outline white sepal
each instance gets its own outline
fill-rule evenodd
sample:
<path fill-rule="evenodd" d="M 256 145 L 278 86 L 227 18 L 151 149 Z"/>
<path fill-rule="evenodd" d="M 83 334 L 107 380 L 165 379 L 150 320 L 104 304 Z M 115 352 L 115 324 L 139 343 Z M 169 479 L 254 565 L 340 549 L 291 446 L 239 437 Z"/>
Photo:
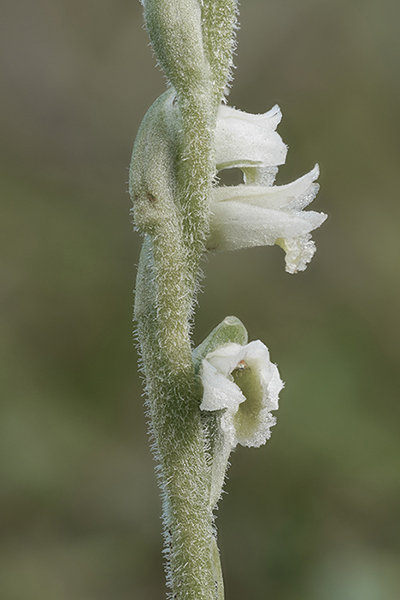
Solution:
<path fill-rule="evenodd" d="M 286 158 L 287 148 L 280 136 L 275 130 L 282 117 L 279 107 L 275 105 L 272 109 L 264 114 L 254 115 L 237 110 L 221 104 L 218 113 L 215 137 L 217 170 L 232 167 L 237 167 L 241 168 L 254 166 L 261 167 L 269 167 L 284 164 Z"/>
<path fill-rule="evenodd" d="M 202 380 L 204 391 L 201 407 L 201 410 L 205 410 L 212 411 L 226 408 L 230 405 L 237 405 L 246 400 L 239 388 L 229 379 L 212 366 L 205 358 L 202 363 Z"/>

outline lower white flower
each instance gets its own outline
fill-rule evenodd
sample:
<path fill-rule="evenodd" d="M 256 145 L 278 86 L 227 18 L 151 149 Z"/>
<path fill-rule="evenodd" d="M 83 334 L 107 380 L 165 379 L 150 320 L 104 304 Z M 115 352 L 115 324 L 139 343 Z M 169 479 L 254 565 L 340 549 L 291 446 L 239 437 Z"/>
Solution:
<path fill-rule="evenodd" d="M 278 409 L 278 396 L 283 386 L 277 366 L 270 361 L 268 348 L 260 341 L 254 341 L 244 346 L 234 343 L 228 343 L 207 354 L 202 361 L 201 378 L 204 392 L 200 409 L 204 411 L 216 411 L 218 428 L 213 455 L 210 498 L 210 508 L 214 507 L 220 497 L 230 453 L 238 444 L 251 447 L 258 447 L 266 442 L 271 435 L 270 428 L 277 422 L 271 411 Z"/>
<path fill-rule="evenodd" d="M 202 362 L 202 381 L 204 392 L 200 409 L 207 411 L 224 410 L 221 419 L 221 428 L 232 449 L 238 444 L 245 446 L 257 447 L 265 443 L 270 436 L 270 427 L 274 425 L 276 421 L 270 412 L 278 409 L 278 396 L 283 386 L 277 366 L 270 361 L 268 348 L 258 339 L 244 346 L 233 343 L 229 343 L 208 354 Z"/>
<path fill-rule="evenodd" d="M 211 206 L 210 236 L 207 241 L 207 248 L 211 250 L 231 250 L 257 246 L 278 244 L 286 251 L 286 270 L 291 273 L 304 270 L 315 252 L 315 245 L 311 238 L 310 233 L 324 222 L 328 215 L 311 211 L 302 211 L 316 196 L 319 186 L 315 182 L 319 174 L 318 164 L 306 175 L 287 185 L 277 186 L 273 185 L 278 166 L 284 163 L 286 155 L 286 148 L 275 129 L 282 117 L 278 106 L 263 115 L 252 115 L 221 106 L 218 116 L 216 132 L 216 148 L 217 170 L 236 167 L 241 169 L 244 174 L 245 184 L 234 186 L 223 186 L 214 188 Z"/>

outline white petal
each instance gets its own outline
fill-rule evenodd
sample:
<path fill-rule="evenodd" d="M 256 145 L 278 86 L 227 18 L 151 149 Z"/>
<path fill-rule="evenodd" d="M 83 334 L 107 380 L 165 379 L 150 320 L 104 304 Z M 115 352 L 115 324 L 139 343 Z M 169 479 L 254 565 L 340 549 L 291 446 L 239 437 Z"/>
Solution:
<path fill-rule="evenodd" d="M 279 135 L 275 131 L 276 127 L 280 121 L 282 116 L 278 106 L 274 106 L 269 112 L 259 115 L 254 115 L 221 105 L 218 112 L 215 136 L 217 170 L 232 167 L 249 167 L 253 166 L 270 167 L 284 164 L 286 158 L 287 148 Z"/>
<path fill-rule="evenodd" d="M 209 411 L 220 410 L 226 408 L 231 408 L 237 411 L 237 406 L 246 399 L 238 387 L 228 377 L 223 375 L 205 359 L 202 361 L 202 370 L 203 398 L 199 409 Z"/>
<path fill-rule="evenodd" d="M 277 174 L 279 169 L 276 165 L 275 167 L 244 167 L 242 168 L 244 179 L 244 183 L 247 185 L 268 186 L 268 187 L 273 185 Z"/>
<path fill-rule="evenodd" d="M 246 398 L 247 404 L 241 404 L 232 418 L 235 429 L 236 442 L 246 446 L 257 447 L 265 443 L 271 434 L 270 429 L 277 421 L 270 411 L 278 409 L 278 397 L 283 385 L 277 367 L 271 362 L 267 347 L 258 340 L 248 344 L 245 348 L 245 360 L 254 377 L 259 379 L 260 387 L 258 400 Z M 232 411 L 227 411 L 227 415 Z"/>
<path fill-rule="evenodd" d="M 257 369 L 263 389 L 266 403 L 265 406 L 269 410 L 278 410 L 278 397 L 283 386 L 277 366 L 270 361 L 270 357 L 268 349 L 260 340 L 256 340 L 247 344 L 245 354 L 245 362 L 251 367 Z"/>
<path fill-rule="evenodd" d="M 295 209 L 300 210 L 309 204 L 315 197 L 319 188 L 318 184 L 312 183 L 319 177 L 319 169 L 317 164 L 313 170 L 289 184 L 280 186 L 272 186 L 272 187 L 256 185 L 221 186 L 213 189 L 213 203 L 220 203 L 234 200 L 251 205 L 274 209 Z"/>
<path fill-rule="evenodd" d="M 283 388 L 284 385 L 280 377 L 279 371 L 276 365 L 270 362 L 270 378 L 267 385 L 268 394 L 267 395 L 268 402 L 266 404 L 266 408 L 269 410 L 277 410 L 279 407 L 278 403 L 279 399 L 279 394 Z"/>
<path fill-rule="evenodd" d="M 276 421 L 269 411 L 278 409 L 278 395 L 283 386 L 277 367 L 271 363 L 268 350 L 259 340 L 246 345 L 242 351 L 242 362 L 246 364 L 246 368 L 235 371 L 235 381 L 246 397 L 246 402 L 240 404 L 235 412 L 229 408 L 224 414 L 225 426 L 228 430 L 233 426 L 235 438 L 235 442 L 245 446 L 257 447 L 265 443 L 270 436 L 270 427 L 274 425 Z"/>
<path fill-rule="evenodd" d="M 238 363 L 241 359 L 239 357 L 242 351 L 243 346 L 239 344 L 231 342 L 219 347 L 218 349 L 207 354 L 206 360 L 216 368 L 219 372 L 225 376 L 228 376 L 235 368 Z"/>
<path fill-rule="evenodd" d="M 293 238 L 306 236 L 311 231 L 320 226 L 326 218 L 325 214 L 312 211 L 303 212 L 299 211 L 293 211 L 273 210 L 239 202 L 226 201 L 212 205 L 211 224 L 211 233 L 207 241 L 207 248 L 214 250 L 233 250 L 250 247 L 276 244 L 276 240 L 280 238 Z"/>

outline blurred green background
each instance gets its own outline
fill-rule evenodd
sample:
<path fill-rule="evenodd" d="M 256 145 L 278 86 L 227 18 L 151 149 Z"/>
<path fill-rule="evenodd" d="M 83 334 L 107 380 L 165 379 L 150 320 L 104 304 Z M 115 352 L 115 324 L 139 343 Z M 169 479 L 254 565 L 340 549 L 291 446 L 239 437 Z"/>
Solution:
<path fill-rule="evenodd" d="M 280 169 L 278 183 L 288 182 L 321 163 L 321 190 L 312 208 L 329 213 L 329 220 L 314 234 L 319 250 L 306 272 L 295 276 L 285 274 L 283 252 L 278 248 L 263 248 L 209 256 L 203 265 L 205 274 L 195 328 L 196 344 L 225 316 L 233 313 L 246 323 L 251 337 L 266 342 L 286 384 L 271 441 L 259 450 L 240 448 L 235 451 L 218 520 L 228 600 L 400 600 L 399 548 L 400 544 L 400 438 L 399 434 L 400 342 L 400 210 L 398 178 L 400 153 L 400 3 L 396 0 L 243 0 L 231 104 L 247 112 L 264 112 L 278 101 L 285 116 L 278 130 L 290 148 L 286 165 Z M 158 493 L 147 438 L 141 386 L 132 339 L 132 293 L 141 240 L 132 230 L 127 190 L 128 166 L 135 133 L 148 106 L 165 89 L 165 80 L 154 62 L 137 0 L 2 0 L 0 7 L 1 48 L 0 145 L 1 203 L 0 208 L 1 394 L 0 417 L 0 597 L 6 600 L 155 600 L 164 596 Z"/>

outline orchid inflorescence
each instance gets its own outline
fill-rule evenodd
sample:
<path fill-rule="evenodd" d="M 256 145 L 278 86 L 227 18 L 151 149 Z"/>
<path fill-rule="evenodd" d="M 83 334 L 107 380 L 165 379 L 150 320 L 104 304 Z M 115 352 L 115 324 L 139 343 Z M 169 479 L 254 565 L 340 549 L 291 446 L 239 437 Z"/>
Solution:
<path fill-rule="evenodd" d="M 158 462 L 163 501 L 167 582 L 173 598 L 180 600 L 222 600 L 224 594 L 213 512 L 221 495 L 230 454 L 238 444 L 257 447 L 269 439 L 280 392 L 283 386 L 278 369 L 271 361 L 267 347 L 260 341 L 249 342 L 246 328 L 236 316 L 224 319 L 196 349 L 192 350 L 190 333 L 199 274 L 199 263 L 205 252 L 278 244 L 286 252 L 286 270 L 291 273 L 304 270 L 316 251 L 310 233 L 327 219 L 325 214 L 303 210 L 314 198 L 318 190 L 318 166 L 291 184 L 274 186 L 277 170 L 285 161 L 287 149 L 276 129 L 281 119 L 281 111 L 276 105 L 266 114 L 252 115 L 224 105 L 224 94 L 230 75 L 236 23 L 236 0 L 143 0 L 146 24 L 157 57 L 170 82 L 170 87 L 150 108 L 142 122 L 134 146 L 130 175 L 130 189 L 135 227 L 144 237 L 136 285 L 135 316 L 155 453 Z M 244 183 L 236 186 L 218 185 L 218 171 L 237 167 L 243 171 Z"/>

